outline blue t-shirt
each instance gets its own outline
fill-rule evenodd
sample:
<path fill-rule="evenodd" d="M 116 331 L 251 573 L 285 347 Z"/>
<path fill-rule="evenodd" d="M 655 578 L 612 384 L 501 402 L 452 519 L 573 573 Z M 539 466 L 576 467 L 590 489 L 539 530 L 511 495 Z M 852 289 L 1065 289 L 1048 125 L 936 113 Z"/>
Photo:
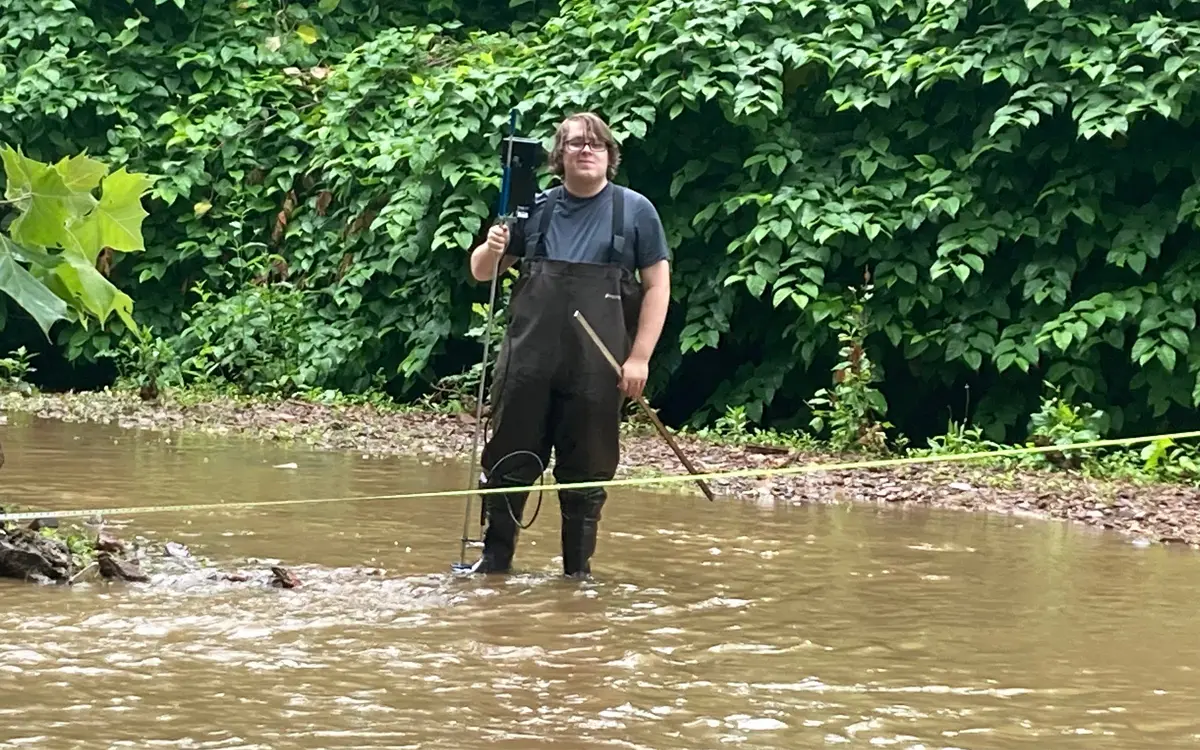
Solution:
<path fill-rule="evenodd" d="M 649 199 L 634 190 L 609 182 L 598 194 L 588 198 L 573 196 L 562 186 L 551 188 L 559 193 L 545 240 L 546 258 L 581 263 L 609 263 L 612 244 L 612 196 L 614 190 L 624 190 L 624 230 L 625 244 L 621 261 L 623 266 L 631 271 L 642 269 L 669 257 L 669 250 L 659 214 Z M 506 255 L 532 256 L 535 250 L 533 242 L 548 202 L 547 190 L 536 196 L 530 215 L 513 226 Z"/>

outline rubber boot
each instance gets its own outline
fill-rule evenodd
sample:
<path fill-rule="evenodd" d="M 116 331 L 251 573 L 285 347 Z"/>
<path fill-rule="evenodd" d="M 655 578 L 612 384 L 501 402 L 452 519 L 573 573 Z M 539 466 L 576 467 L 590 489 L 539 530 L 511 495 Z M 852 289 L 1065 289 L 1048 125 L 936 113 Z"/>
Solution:
<path fill-rule="evenodd" d="M 591 576 L 590 560 L 595 552 L 598 528 L 602 508 L 606 500 L 606 492 L 602 489 L 584 490 L 561 490 L 559 494 L 561 518 L 561 539 L 564 575 L 574 578 L 587 578 Z"/>
<path fill-rule="evenodd" d="M 475 573 L 510 573 L 519 531 L 517 521 L 521 520 L 528 493 L 513 493 L 511 494 L 488 494 L 483 496 L 483 504 L 486 521 L 482 553 L 479 559 L 470 570 Z"/>

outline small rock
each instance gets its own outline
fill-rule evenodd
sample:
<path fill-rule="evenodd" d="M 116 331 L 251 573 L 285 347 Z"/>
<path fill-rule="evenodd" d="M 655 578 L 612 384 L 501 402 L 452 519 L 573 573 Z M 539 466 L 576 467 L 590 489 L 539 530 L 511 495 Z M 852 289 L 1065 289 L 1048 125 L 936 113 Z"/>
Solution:
<path fill-rule="evenodd" d="M 975 488 L 971 485 L 965 482 L 952 482 L 948 487 L 961 491 L 973 491 Z"/>
<path fill-rule="evenodd" d="M 106 578 L 121 580 L 129 582 L 149 582 L 149 577 L 142 573 L 136 562 L 122 560 L 112 556 L 109 552 L 100 551 L 97 556 L 97 562 L 100 573 Z"/>
<path fill-rule="evenodd" d="M 124 543 L 113 535 L 101 530 L 98 535 L 95 545 L 96 550 L 114 553 L 122 553 L 126 552 Z"/>
<path fill-rule="evenodd" d="M 176 542 L 167 542 L 165 546 L 165 551 L 168 556 L 174 557 L 180 559 L 185 559 L 190 557 L 190 552 L 187 547 Z"/>
<path fill-rule="evenodd" d="M 289 570 L 285 568 L 277 566 L 272 566 L 271 571 L 274 576 L 270 584 L 273 586 L 291 589 L 301 585 L 300 580 Z"/>

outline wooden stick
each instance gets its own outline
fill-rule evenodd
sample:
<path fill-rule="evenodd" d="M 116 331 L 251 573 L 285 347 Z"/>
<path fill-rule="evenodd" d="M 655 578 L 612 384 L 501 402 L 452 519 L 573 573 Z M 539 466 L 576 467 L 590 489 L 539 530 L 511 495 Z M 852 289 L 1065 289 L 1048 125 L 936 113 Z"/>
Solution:
<path fill-rule="evenodd" d="M 694 475 L 700 474 L 681 450 L 665 426 L 651 409 L 644 399 L 640 395 L 634 399 L 641 407 L 654 424 L 658 431 L 690 473 Z M 593 341 L 619 376 L 623 373 L 621 367 L 611 352 L 585 318 L 580 311 L 576 310 L 574 316 L 580 323 Z M 704 480 L 697 480 L 697 483 L 707 498 L 711 501 L 715 500 L 714 495 Z"/>

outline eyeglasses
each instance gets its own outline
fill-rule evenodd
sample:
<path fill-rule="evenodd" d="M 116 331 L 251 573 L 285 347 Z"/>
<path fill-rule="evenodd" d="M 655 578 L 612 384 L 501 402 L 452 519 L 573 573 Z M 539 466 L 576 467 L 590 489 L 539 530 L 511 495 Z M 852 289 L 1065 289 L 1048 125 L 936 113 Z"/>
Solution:
<path fill-rule="evenodd" d="M 607 146 L 604 142 L 596 140 L 589 140 L 577 138 L 566 141 L 565 146 L 566 150 L 574 153 L 581 152 L 585 146 L 594 152 L 602 150 L 606 150 Z"/>

